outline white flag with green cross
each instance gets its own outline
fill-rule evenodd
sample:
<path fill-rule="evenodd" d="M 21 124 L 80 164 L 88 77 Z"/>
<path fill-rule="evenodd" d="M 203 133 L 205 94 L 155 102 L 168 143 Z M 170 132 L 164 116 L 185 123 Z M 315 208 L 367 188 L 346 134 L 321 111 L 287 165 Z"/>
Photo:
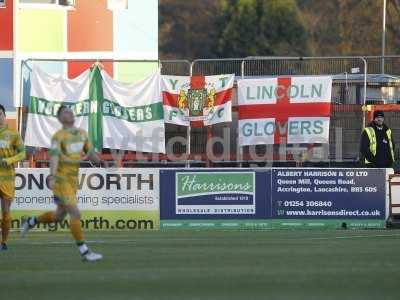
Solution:
<path fill-rule="evenodd" d="M 76 118 L 76 126 L 88 131 L 90 139 L 98 152 L 105 148 L 157 153 L 165 153 L 165 131 L 162 98 L 160 90 L 160 75 L 159 70 L 138 83 L 122 83 L 114 80 L 104 71 L 95 66 L 74 79 L 67 79 L 60 76 L 56 76 L 45 73 L 39 67 L 34 67 L 31 76 L 31 88 L 25 144 L 29 146 L 49 148 L 52 135 L 61 128 L 56 116 L 58 108 L 62 105 L 66 105 L 73 110 Z"/>

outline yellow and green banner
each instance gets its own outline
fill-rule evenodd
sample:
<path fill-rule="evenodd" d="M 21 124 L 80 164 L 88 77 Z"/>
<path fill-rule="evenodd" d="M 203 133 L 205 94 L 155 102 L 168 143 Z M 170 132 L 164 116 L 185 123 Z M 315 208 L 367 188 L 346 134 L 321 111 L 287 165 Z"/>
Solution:
<path fill-rule="evenodd" d="M 36 66 L 32 70 L 29 109 L 25 144 L 29 146 L 49 148 L 51 137 L 61 126 L 57 119 L 57 110 L 62 105 L 66 105 L 74 111 L 76 119 L 76 126 L 88 131 L 90 139 L 98 152 L 105 148 L 156 153 L 165 153 L 165 138 L 164 115 L 160 87 L 160 75 L 159 70 L 138 83 L 122 83 L 114 80 L 103 70 L 96 66 L 86 71 L 73 80 L 48 74 Z"/>

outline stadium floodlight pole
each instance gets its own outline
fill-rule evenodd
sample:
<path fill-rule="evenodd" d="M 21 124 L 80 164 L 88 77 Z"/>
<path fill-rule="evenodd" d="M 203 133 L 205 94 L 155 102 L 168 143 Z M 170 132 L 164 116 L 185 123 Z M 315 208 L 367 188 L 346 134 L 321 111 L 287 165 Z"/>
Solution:
<path fill-rule="evenodd" d="M 385 53 L 386 35 L 386 5 L 387 1 L 385 0 L 383 0 L 382 22 L 382 31 L 381 50 L 381 74 L 384 74 L 385 72 Z"/>
<path fill-rule="evenodd" d="M 23 105 L 20 100 L 22 99 L 20 93 L 21 87 L 18 83 L 18 80 L 22 81 L 22 76 L 20 72 L 22 68 L 20 64 L 18 52 L 19 47 L 18 34 L 17 36 L 18 30 L 18 25 L 17 18 L 19 14 L 18 9 L 19 1 L 14 0 L 12 4 L 12 8 L 13 10 L 12 15 L 13 19 L 12 23 L 13 33 L 13 39 L 12 43 L 13 49 L 13 58 L 12 62 L 13 66 L 13 76 L 15 80 L 12 82 L 13 102 L 14 106 L 16 106 L 17 113 L 16 117 L 17 129 L 20 134 L 23 127 L 21 127 L 22 121 L 21 121 L 23 113 Z"/>
<path fill-rule="evenodd" d="M 23 121 L 23 110 L 24 102 L 23 104 L 24 97 L 23 78 L 23 66 L 26 65 L 25 61 L 21 59 L 19 73 L 20 78 L 19 83 L 19 96 L 18 94 L 19 99 L 19 103 L 17 111 L 17 128 L 18 132 L 22 133 Z"/>
<path fill-rule="evenodd" d="M 244 147 L 245 146 L 242 146 L 238 145 L 238 148 L 236 160 L 240 160 L 239 167 L 243 167 Z M 241 64 L 241 79 L 244 79 L 245 77 L 245 60 L 248 58 L 243 58 Z M 239 129 L 238 127 L 236 134 L 237 141 L 239 141 L 239 135 L 240 137 Z"/>
<path fill-rule="evenodd" d="M 364 66 L 364 76 L 363 93 L 363 107 L 366 107 L 367 88 L 367 84 L 368 66 L 367 61 L 365 57 L 359 57 L 359 59 L 363 62 Z M 366 111 L 364 111 L 363 114 L 363 125 L 365 128 L 366 124 Z"/>
<path fill-rule="evenodd" d="M 189 118 L 189 123 L 187 127 L 187 137 L 186 154 L 187 155 L 186 162 L 186 168 L 190 168 L 190 163 L 191 145 L 191 125 L 190 120 Z M 190 77 L 192 77 L 193 73 L 193 61 L 190 65 Z"/>
<path fill-rule="evenodd" d="M 187 155 L 186 164 L 186 168 L 190 168 L 190 162 L 191 144 L 191 130 L 190 121 L 189 124 L 187 127 L 187 140 L 186 151 Z"/>

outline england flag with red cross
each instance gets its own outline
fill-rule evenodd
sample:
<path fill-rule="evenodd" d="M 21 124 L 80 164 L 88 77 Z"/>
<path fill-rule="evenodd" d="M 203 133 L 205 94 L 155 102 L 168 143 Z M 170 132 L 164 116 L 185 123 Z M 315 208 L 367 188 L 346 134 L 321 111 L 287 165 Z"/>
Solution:
<path fill-rule="evenodd" d="M 227 75 L 205 76 L 162 76 L 162 85 L 165 122 L 178 125 L 196 127 L 201 127 L 215 124 L 223 122 L 232 122 L 232 91 L 235 77 L 233 73 Z"/>
<path fill-rule="evenodd" d="M 239 142 L 241 146 L 262 144 L 323 143 L 329 143 L 329 131 L 331 107 L 332 78 L 327 76 L 303 76 L 301 77 L 280 77 L 238 80 L 239 128 Z"/>

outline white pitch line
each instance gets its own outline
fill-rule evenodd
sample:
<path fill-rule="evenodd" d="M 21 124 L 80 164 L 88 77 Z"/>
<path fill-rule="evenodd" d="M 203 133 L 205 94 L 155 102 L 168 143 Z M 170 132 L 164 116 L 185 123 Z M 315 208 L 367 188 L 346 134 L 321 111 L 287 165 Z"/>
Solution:
<path fill-rule="evenodd" d="M 204 241 L 209 239 L 184 238 L 179 239 L 158 239 L 144 240 L 126 239 L 122 239 L 114 240 L 116 239 L 105 241 L 107 240 L 88 240 L 87 243 L 92 244 L 105 244 L 128 243 L 140 243 L 157 240 L 160 241 Z M 300 240 L 324 240 L 347 239 L 360 239 L 364 238 L 387 237 L 400 237 L 400 234 L 381 234 L 379 235 L 364 235 L 344 236 L 322 237 L 308 237 L 298 238 L 278 239 L 281 240 L 287 241 Z M 74 244 L 74 241 L 42 241 L 38 242 L 32 241 L 25 241 L 21 239 L 15 241 L 21 244 L 32 245 L 59 245 Z"/>
<path fill-rule="evenodd" d="M 25 241 L 18 240 L 19 244 L 26 245 L 39 245 L 43 246 L 50 245 L 58 245 L 75 244 L 74 241 L 43 241 L 39 242 L 31 241 L 23 242 Z M 98 240 L 96 241 L 88 240 L 87 243 L 92 244 L 106 244 L 125 243 L 133 243 L 138 242 L 140 241 L 134 240 L 116 240 L 104 241 Z"/>
<path fill-rule="evenodd" d="M 341 239 L 351 239 L 366 238 L 385 237 L 400 237 L 400 234 L 382 234 L 380 235 L 365 235 L 347 236 L 341 236 L 327 237 L 305 238 L 303 239 L 316 240 L 322 240 Z"/>
<path fill-rule="evenodd" d="M 208 241 L 208 239 L 183 238 L 179 239 L 145 239 L 141 240 L 127 239 L 117 239 L 119 240 L 112 239 L 108 240 L 110 241 L 102 240 L 89 240 L 85 241 L 88 243 L 95 244 L 105 244 L 126 243 L 140 243 L 152 241 Z M 18 243 L 25 245 L 53 245 L 74 244 L 74 240 L 68 241 L 41 241 L 39 242 L 20 239 L 14 241 Z"/>

